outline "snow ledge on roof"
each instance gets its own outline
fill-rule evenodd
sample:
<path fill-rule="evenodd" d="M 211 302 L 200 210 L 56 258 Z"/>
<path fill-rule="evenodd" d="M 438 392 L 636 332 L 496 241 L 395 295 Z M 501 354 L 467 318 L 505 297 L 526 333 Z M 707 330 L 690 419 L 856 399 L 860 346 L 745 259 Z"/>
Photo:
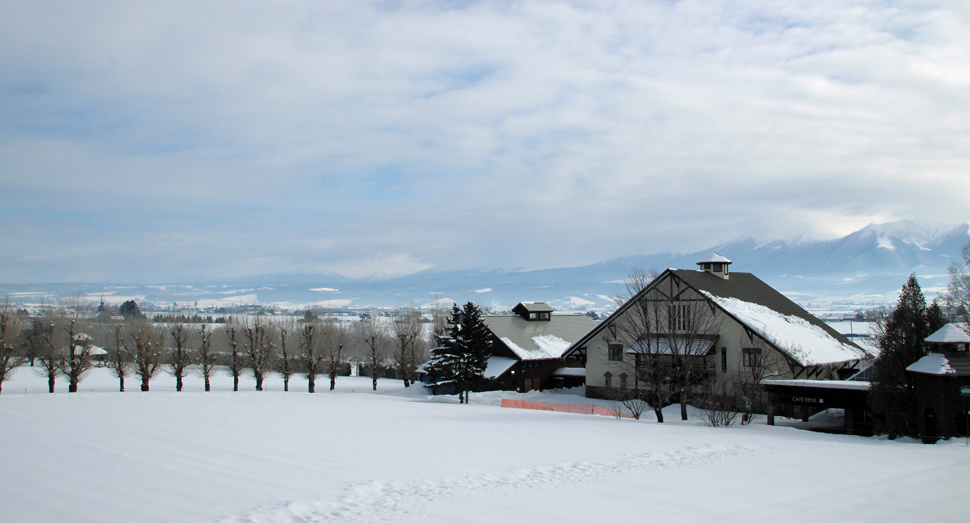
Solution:
<path fill-rule="evenodd" d="M 865 352 L 853 346 L 842 343 L 821 328 L 798 316 L 787 316 L 765 306 L 736 299 L 716 296 L 702 289 L 701 292 L 748 327 L 787 353 L 801 365 L 806 366 L 837 363 L 865 358 Z"/>
<path fill-rule="evenodd" d="M 948 360 L 945 355 L 938 353 L 929 353 L 907 367 L 907 371 L 925 374 L 936 375 L 955 375 L 956 371 L 951 367 Z"/>

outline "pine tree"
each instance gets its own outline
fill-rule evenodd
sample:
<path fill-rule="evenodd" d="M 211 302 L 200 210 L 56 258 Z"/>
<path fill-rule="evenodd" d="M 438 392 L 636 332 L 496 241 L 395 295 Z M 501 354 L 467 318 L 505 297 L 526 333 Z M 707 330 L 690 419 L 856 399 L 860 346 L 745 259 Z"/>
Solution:
<path fill-rule="evenodd" d="M 878 339 L 880 353 L 873 366 L 873 382 L 869 397 L 869 403 L 880 419 L 877 429 L 893 438 L 900 436 L 918 436 L 918 413 L 913 374 L 905 369 L 926 354 L 925 338 L 943 326 L 945 322 L 942 312 L 935 301 L 928 307 L 914 273 L 902 288 L 898 303 L 883 322 Z"/>
<path fill-rule="evenodd" d="M 438 346 L 433 349 L 431 359 L 427 366 L 428 373 L 442 380 L 432 386 L 441 387 L 453 387 L 459 396 L 461 403 L 467 403 L 470 390 L 478 388 L 484 380 L 484 376 L 492 346 L 491 335 L 481 318 L 481 310 L 469 301 L 462 309 L 453 304 L 447 335 L 436 336 Z"/>

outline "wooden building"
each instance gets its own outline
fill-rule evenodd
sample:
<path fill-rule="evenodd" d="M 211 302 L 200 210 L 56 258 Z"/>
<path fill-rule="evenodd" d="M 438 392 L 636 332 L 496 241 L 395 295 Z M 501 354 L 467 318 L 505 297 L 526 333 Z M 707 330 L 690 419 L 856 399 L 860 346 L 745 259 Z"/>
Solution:
<path fill-rule="evenodd" d="M 674 396 L 683 386 L 672 369 L 689 367 L 704 371 L 689 385 L 691 394 L 730 395 L 744 382 L 758 384 L 763 379 L 841 380 L 855 374 L 870 356 L 860 347 L 750 273 L 730 272 L 730 260 L 715 253 L 697 262 L 698 270 L 668 269 L 647 284 L 612 314 L 571 345 L 564 355 L 583 361 L 586 369 L 586 394 L 594 397 L 615 393 L 617 389 L 637 389 L 642 364 L 670 367 L 669 394 Z"/>
<path fill-rule="evenodd" d="M 914 373 L 918 407 L 920 434 L 924 442 L 931 443 L 942 437 L 970 436 L 970 369 L 970 336 L 952 324 L 948 324 L 925 339 L 931 348 L 929 353 L 907 368 L 908 372 Z"/>
<path fill-rule="evenodd" d="M 593 321 L 585 314 L 554 314 L 553 308 L 542 302 L 522 302 L 513 307 L 511 315 L 496 315 L 484 316 L 483 320 L 493 336 L 493 351 L 486 374 L 492 381 L 492 390 L 515 390 L 521 392 L 554 388 L 563 388 L 583 385 L 585 378 L 584 368 L 578 360 L 563 358 L 563 353 L 571 343 L 589 331 L 594 325 Z"/>
<path fill-rule="evenodd" d="M 555 388 L 565 388 L 583 385 L 585 378 L 585 370 L 579 360 L 563 358 L 563 353 L 572 342 L 590 330 L 595 323 L 585 314 L 554 314 L 554 309 L 544 302 L 521 302 L 514 307 L 510 315 L 489 315 L 481 317 L 492 337 L 493 345 L 485 375 L 488 381 L 487 390 L 511 390 L 522 392 Z M 419 370 L 419 381 L 431 385 L 437 382 L 437 378 Z M 454 392 L 443 388 L 432 387 L 436 394 Z"/>

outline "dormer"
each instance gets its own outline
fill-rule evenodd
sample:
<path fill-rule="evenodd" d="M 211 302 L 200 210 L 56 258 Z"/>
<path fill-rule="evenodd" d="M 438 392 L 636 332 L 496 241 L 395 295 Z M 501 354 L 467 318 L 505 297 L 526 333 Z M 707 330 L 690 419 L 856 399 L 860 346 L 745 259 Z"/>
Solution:
<path fill-rule="evenodd" d="M 512 309 L 513 313 L 529 321 L 550 321 L 553 310 L 550 306 L 543 302 L 521 302 Z"/>
<path fill-rule="evenodd" d="M 729 265 L 733 262 L 715 252 L 712 253 L 696 263 L 699 267 L 698 271 L 707 272 L 723 279 L 729 279 Z"/>

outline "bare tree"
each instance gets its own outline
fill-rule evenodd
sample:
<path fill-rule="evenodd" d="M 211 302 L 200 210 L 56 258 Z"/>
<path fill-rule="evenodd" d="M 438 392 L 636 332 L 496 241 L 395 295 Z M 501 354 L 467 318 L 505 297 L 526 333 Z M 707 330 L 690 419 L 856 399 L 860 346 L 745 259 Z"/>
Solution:
<path fill-rule="evenodd" d="M 141 391 L 149 391 L 149 381 L 161 371 L 163 359 L 166 353 L 165 344 L 165 331 L 153 325 L 146 320 L 129 320 L 128 335 L 131 341 L 131 346 L 122 337 L 122 344 L 125 350 L 132 360 L 135 372 L 141 379 Z"/>
<path fill-rule="evenodd" d="M 302 362 L 304 374 L 308 381 L 308 393 L 315 393 L 315 382 L 316 376 L 322 373 L 324 368 L 324 354 L 320 347 L 319 333 L 317 331 L 318 322 L 313 321 L 306 321 L 301 326 L 299 330 L 301 337 Z"/>
<path fill-rule="evenodd" d="M 283 378 L 284 382 L 284 391 L 289 391 L 288 385 L 291 376 L 296 373 L 296 367 L 293 363 L 292 357 L 288 350 L 287 343 L 287 337 L 288 333 L 292 332 L 293 328 L 292 322 L 281 322 L 278 327 L 280 338 L 280 358 L 277 366 L 277 370 Z"/>
<path fill-rule="evenodd" d="M 61 361 L 63 374 L 69 379 L 69 393 L 77 392 L 79 383 L 87 372 L 93 367 L 93 361 L 91 355 L 93 344 L 93 338 L 89 335 L 80 331 L 78 321 L 81 315 L 83 304 L 81 290 L 76 295 L 71 297 L 65 310 L 69 310 L 70 316 L 68 324 L 65 328 L 68 334 L 67 343 L 67 348 L 65 356 Z"/>
<path fill-rule="evenodd" d="M 123 327 L 120 323 L 115 326 L 114 343 L 116 347 L 108 350 L 108 366 L 114 375 L 119 378 L 119 388 L 120 392 L 125 392 L 125 378 L 132 373 L 132 361 L 127 352 L 123 347 Z"/>
<path fill-rule="evenodd" d="M 258 392 L 263 390 L 263 382 L 266 375 L 272 368 L 275 356 L 275 344 L 272 339 L 272 331 L 268 329 L 265 323 L 258 318 L 244 326 L 243 333 L 246 340 L 246 349 L 253 374 L 256 384 L 255 388 Z"/>
<path fill-rule="evenodd" d="M 19 316 L 9 307 L 9 297 L 4 294 L 0 307 L 0 392 L 2 392 L 3 382 L 8 380 L 19 366 L 25 362 L 20 350 L 11 342 L 18 337 L 22 326 Z"/>
<path fill-rule="evenodd" d="M 170 332 L 174 341 L 174 345 L 171 350 L 168 356 L 168 363 L 171 373 L 176 379 L 176 388 L 177 392 L 181 392 L 183 388 L 183 379 L 188 369 L 192 362 L 191 354 L 188 344 L 190 335 L 189 331 L 183 323 L 176 323 Z"/>
<path fill-rule="evenodd" d="M 233 391 L 239 391 L 239 379 L 243 369 L 243 362 L 238 350 L 238 346 L 237 329 L 235 321 L 231 320 L 226 327 L 226 332 L 230 348 L 230 354 L 228 364 L 228 369 L 233 379 Z"/>
<path fill-rule="evenodd" d="M 388 336 L 385 328 L 380 324 L 374 321 L 359 322 L 362 331 L 361 336 L 366 347 L 366 358 L 369 374 L 372 379 L 372 388 L 376 391 L 379 377 L 383 374 L 386 368 Z"/>
<path fill-rule="evenodd" d="M 970 334 L 970 241 L 961 249 L 961 261 L 951 263 L 949 270 L 950 279 L 947 290 L 944 295 L 945 301 L 950 309 L 952 315 L 956 315 L 959 319 L 958 325 Z"/>
<path fill-rule="evenodd" d="M 41 317 L 35 318 L 30 333 L 27 338 L 30 350 L 40 362 L 40 366 L 35 369 L 40 376 L 47 377 L 49 393 L 55 393 L 56 376 L 61 373 L 64 355 L 60 347 L 60 340 L 58 335 L 61 331 L 57 328 L 57 324 L 63 321 L 62 315 L 49 310 Z"/>
<path fill-rule="evenodd" d="M 620 352 L 609 356 L 612 361 L 623 361 L 623 366 L 631 369 L 635 375 L 634 394 L 643 398 L 653 409 L 658 422 L 663 422 L 664 393 L 662 388 L 667 384 L 666 375 L 669 365 L 665 365 L 663 359 L 666 352 L 660 328 L 667 322 L 662 313 L 662 308 L 653 306 L 652 302 L 640 294 L 657 276 L 656 271 L 649 272 L 639 269 L 632 270 L 626 279 L 624 290 L 617 294 L 614 299 L 618 307 L 629 305 L 626 314 L 619 320 L 610 325 L 609 329 L 615 340 L 623 343 L 609 345 L 607 350 Z M 625 345 L 634 356 L 632 367 L 622 352 Z M 612 381 L 607 381 L 607 388 L 613 386 Z M 613 376 L 608 376 L 607 380 L 612 380 Z M 623 382 L 628 378 L 624 374 Z"/>
<path fill-rule="evenodd" d="M 429 334 L 431 340 L 446 336 L 449 331 L 449 310 L 447 307 L 443 307 L 435 294 L 432 309 L 432 314 L 431 331 Z"/>
<path fill-rule="evenodd" d="M 720 329 L 720 320 L 715 309 L 704 296 L 696 294 L 683 282 L 671 275 L 660 282 L 656 271 L 633 270 L 627 278 L 625 290 L 616 297 L 617 305 L 627 307 L 624 317 L 611 326 L 611 331 L 620 343 L 613 350 L 622 351 L 625 345 L 633 355 L 632 372 L 635 380 L 634 388 L 653 408 L 659 422 L 663 421 L 662 407 L 667 400 L 667 390 L 675 388 L 680 401 L 682 420 L 688 420 L 688 407 L 693 389 L 707 383 L 710 373 L 706 359 Z M 625 354 L 619 353 L 613 358 L 624 362 Z M 629 367 L 630 363 L 625 360 L 624 365 Z"/>
<path fill-rule="evenodd" d="M 395 364 L 398 370 L 398 376 L 403 379 L 404 387 L 409 387 L 411 382 L 416 376 L 416 371 L 420 363 L 418 356 L 418 341 L 422 333 L 421 312 L 413 303 L 399 309 L 392 325 L 392 333 L 396 341 L 396 350 L 394 356 Z"/>
<path fill-rule="evenodd" d="M 204 390 L 208 393 L 211 389 L 211 385 L 210 381 L 216 370 L 217 359 L 211 350 L 211 341 L 212 331 L 207 331 L 208 324 L 203 324 L 201 328 L 201 345 L 198 354 L 198 360 L 199 366 L 198 371 L 204 380 Z"/>
<path fill-rule="evenodd" d="M 324 350 L 326 357 L 326 367 L 330 382 L 330 390 L 334 390 L 337 377 L 345 362 L 343 353 L 345 337 L 344 328 L 339 324 L 335 322 L 324 322 L 323 334 Z"/>
<path fill-rule="evenodd" d="M 764 412 L 765 393 L 762 382 L 767 377 L 777 375 L 791 369 L 790 363 L 760 338 L 754 338 L 747 348 L 742 348 L 742 357 L 734 374 L 734 381 L 731 392 L 737 395 L 736 401 L 737 405 L 735 409 L 742 413 L 741 422 L 745 426 L 753 421 L 755 413 Z"/>

